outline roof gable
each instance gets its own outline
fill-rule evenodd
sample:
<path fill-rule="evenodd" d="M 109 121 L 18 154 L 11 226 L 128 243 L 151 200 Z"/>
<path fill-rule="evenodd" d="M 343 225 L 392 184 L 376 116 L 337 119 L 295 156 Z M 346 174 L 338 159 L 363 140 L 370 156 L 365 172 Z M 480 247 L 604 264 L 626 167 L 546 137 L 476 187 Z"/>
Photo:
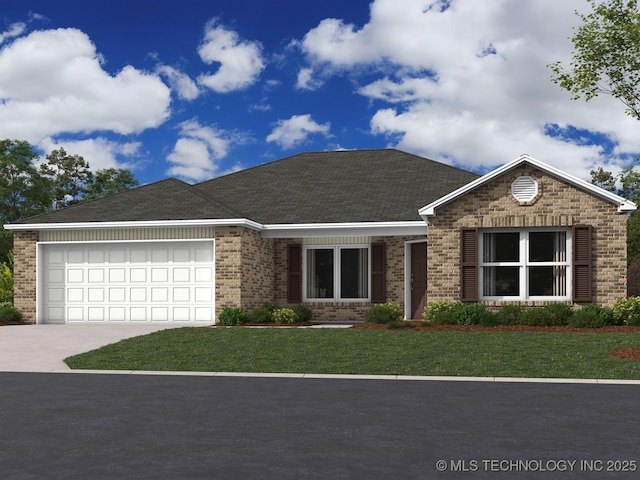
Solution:
<path fill-rule="evenodd" d="M 577 188 L 600 198 L 608 202 L 618 206 L 618 212 L 627 212 L 636 210 L 636 204 L 617 195 L 576 177 L 545 163 L 535 159 L 528 155 L 524 154 L 510 162 L 459 188 L 430 203 L 419 209 L 419 214 L 426 219 L 429 217 L 436 216 L 436 210 L 440 207 L 449 203 L 486 184 L 503 174 L 523 164 L 528 164 L 540 170 L 549 175 L 564 181 Z"/>

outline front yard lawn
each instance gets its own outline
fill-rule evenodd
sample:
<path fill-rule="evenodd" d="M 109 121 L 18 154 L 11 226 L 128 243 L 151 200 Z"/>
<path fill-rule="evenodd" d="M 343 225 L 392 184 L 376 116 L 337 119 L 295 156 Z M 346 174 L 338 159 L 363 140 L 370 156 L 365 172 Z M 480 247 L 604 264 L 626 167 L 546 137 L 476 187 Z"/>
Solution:
<path fill-rule="evenodd" d="M 611 350 L 640 345 L 640 332 L 611 333 L 599 332 L 553 332 L 429 331 L 275 328 L 274 329 L 188 327 L 166 330 L 125 340 L 93 351 L 67 358 L 66 363 L 73 369 L 182 371 L 347 374 L 443 376 L 475 376 L 622 379 L 640 379 L 640 361 L 614 358 L 607 354 Z"/>

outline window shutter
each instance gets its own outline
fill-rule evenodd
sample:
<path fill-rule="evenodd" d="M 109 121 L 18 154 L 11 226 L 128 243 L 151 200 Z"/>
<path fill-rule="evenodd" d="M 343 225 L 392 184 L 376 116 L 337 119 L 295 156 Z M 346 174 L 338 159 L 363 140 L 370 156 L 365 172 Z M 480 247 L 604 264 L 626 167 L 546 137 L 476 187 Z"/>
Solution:
<path fill-rule="evenodd" d="M 287 291 L 287 296 L 288 302 L 293 304 L 302 302 L 302 246 L 299 244 L 288 244 L 287 265 L 288 278 Z"/>
<path fill-rule="evenodd" d="M 461 247 L 460 251 L 461 275 L 461 301 L 466 302 L 478 302 L 478 228 L 461 229 Z"/>
<path fill-rule="evenodd" d="M 592 302 L 592 227 L 589 225 L 575 225 L 573 228 L 573 302 Z"/>
<path fill-rule="evenodd" d="M 373 243 L 371 246 L 371 303 L 386 303 L 386 252 L 384 243 Z"/>

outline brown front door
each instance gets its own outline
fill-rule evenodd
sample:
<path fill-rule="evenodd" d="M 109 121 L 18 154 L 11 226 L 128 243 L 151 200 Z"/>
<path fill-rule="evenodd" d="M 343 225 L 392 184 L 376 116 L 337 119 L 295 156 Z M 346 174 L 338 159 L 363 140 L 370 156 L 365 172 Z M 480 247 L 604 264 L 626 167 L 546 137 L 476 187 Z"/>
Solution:
<path fill-rule="evenodd" d="M 422 319 L 423 312 L 426 305 L 427 266 L 427 242 L 415 243 L 411 244 L 411 307 L 412 319 Z"/>

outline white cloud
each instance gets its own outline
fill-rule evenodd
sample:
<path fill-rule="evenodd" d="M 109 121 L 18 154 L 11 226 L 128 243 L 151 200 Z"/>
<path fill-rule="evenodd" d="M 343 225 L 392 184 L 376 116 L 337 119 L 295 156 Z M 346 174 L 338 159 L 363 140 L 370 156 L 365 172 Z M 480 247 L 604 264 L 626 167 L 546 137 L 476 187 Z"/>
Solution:
<path fill-rule="evenodd" d="M 256 82 L 265 65 L 262 56 L 262 48 L 260 43 L 241 40 L 237 33 L 217 24 L 216 19 L 208 23 L 205 29 L 204 39 L 198 50 L 199 57 L 207 64 L 220 63 L 218 70 L 214 73 L 199 76 L 198 80 L 200 84 L 220 93 L 225 93 L 246 88 Z"/>
<path fill-rule="evenodd" d="M 22 34 L 26 28 L 26 24 L 22 22 L 17 22 L 10 25 L 7 31 L 4 32 L 0 32 L 0 44 L 4 43 L 4 41 L 10 38 L 16 37 Z"/>
<path fill-rule="evenodd" d="M 64 148 L 67 153 L 71 155 L 80 155 L 88 162 L 92 171 L 95 171 L 108 168 L 128 168 L 135 169 L 136 160 L 140 157 L 141 142 L 131 142 L 119 143 L 100 137 L 91 139 L 79 140 L 69 140 L 53 139 L 50 137 L 45 137 L 37 146 L 44 151 L 45 155 L 56 149 Z"/>
<path fill-rule="evenodd" d="M 295 115 L 287 120 L 279 120 L 271 133 L 265 138 L 269 142 L 275 142 L 285 149 L 291 148 L 304 142 L 311 134 L 320 134 L 330 138 L 330 123 L 319 124 L 312 119 L 310 114 L 304 115 Z"/>
<path fill-rule="evenodd" d="M 588 3 L 581 0 L 523 2 L 519 0 L 457 0 L 450 2 L 415 0 L 403 0 L 403 8 L 398 8 L 397 0 L 376 0 L 371 3 L 369 23 L 359 26 L 328 18 L 306 34 L 300 46 L 309 61 L 298 74 L 298 86 L 312 85 L 329 75 L 347 74 L 354 79 L 361 72 L 366 72 L 366 84 L 357 89 L 358 93 L 370 99 L 377 111 L 372 114 L 370 125 L 373 134 L 386 135 L 393 146 L 470 168 L 494 167 L 526 153 L 586 179 L 592 166 L 605 162 L 620 166 L 626 153 L 640 152 L 640 139 L 637 122 L 623 114 L 624 106 L 607 96 L 587 102 L 570 100 L 570 95 L 552 83 L 548 64 L 560 60 L 568 64 L 572 47 L 568 38 L 580 21 L 574 12 L 588 10 Z M 597 146 L 573 139 L 549 136 L 546 129 L 550 124 L 598 133 L 616 145 L 612 156 Z"/>
<path fill-rule="evenodd" d="M 168 65 L 159 65 L 156 71 L 167 78 L 167 80 L 171 86 L 177 93 L 180 98 L 186 100 L 194 100 L 199 96 L 200 91 L 196 83 L 186 74 Z"/>
<path fill-rule="evenodd" d="M 229 151 L 235 143 L 241 143 L 245 140 L 242 135 L 232 132 L 221 130 L 211 126 L 204 126 L 194 120 L 181 123 L 180 137 L 177 141 L 171 153 L 167 156 L 167 160 L 174 165 L 167 170 L 168 175 L 175 176 L 195 181 L 200 181 L 208 179 L 225 172 L 220 172 L 218 161 L 228 155 Z"/>
<path fill-rule="evenodd" d="M 35 144 L 45 137 L 67 132 L 74 133 L 107 130 L 123 134 L 135 133 L 160 125 L 169 116 L 170 94 L 169 89 L 157 76 L 144 73 L 130 66 L 126 66 L 114 76 L 103 70 L 100 55 L 87 35 L 76 29 L 63 29 L 36 31 L 15 40 L 0 50 L 0 137 L 25 139 Z"/>

